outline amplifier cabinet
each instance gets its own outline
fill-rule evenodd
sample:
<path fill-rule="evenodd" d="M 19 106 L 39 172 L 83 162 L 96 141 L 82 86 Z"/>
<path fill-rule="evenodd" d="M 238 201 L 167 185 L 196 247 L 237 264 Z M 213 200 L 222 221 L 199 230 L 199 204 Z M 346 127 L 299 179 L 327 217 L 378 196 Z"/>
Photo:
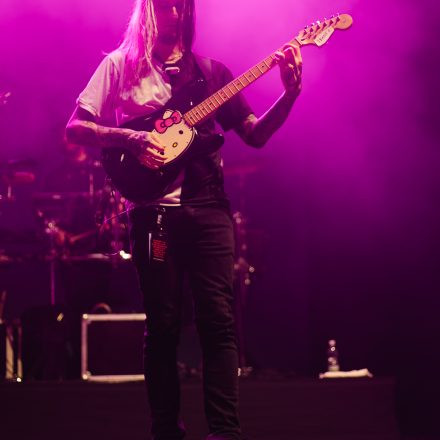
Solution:
<path fill-rule="evenodd" d="M 143 350 L 146 315 L 139 313 L 131 313 L 129 314 L 83 314 L 81 325 L 81 376 L 83 380 L 99 382 L 118 382 L 144 380 L 143 367 Z"/>

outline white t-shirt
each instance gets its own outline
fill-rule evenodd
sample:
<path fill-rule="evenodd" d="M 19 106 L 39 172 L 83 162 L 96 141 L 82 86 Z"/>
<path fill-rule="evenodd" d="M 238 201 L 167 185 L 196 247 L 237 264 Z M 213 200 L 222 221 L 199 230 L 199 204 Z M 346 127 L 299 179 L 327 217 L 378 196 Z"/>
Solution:
<path fill-rule="evenodd" d="M 119 126 L 132 119 L 150 114 L 164 106 L 171 97 L 171 86 L 169 78 L 158 61 L 153 59 L 152 69 L 146 77 L 140 79 L 139 83 L 129 90 L 123 90 L 123 79 L 125 64 L 125 58 L 121 50 L 116 50 L 104 57 L 85 88 L 80 94 L 77 100 L 78 105 L 92 114 L 95 118 L 97 123 L 106 126 Z M 169 192 L 162 198 L 156 201 L 155 204 L 170 205 L 180 205 L 181 189 L 184 177 L 183 170 L 176 180 L 169 188 Z"/>

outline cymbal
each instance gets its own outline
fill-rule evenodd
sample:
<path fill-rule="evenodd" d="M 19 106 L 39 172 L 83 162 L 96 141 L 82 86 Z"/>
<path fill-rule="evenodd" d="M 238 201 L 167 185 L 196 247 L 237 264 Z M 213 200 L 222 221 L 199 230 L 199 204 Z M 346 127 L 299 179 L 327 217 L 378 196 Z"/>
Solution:
<path fill-rule="evenodd" d="M 1 169 L 2 168 L 11 169 L 16 169 L 21 168 L 22 170 L 25 169 L 34 168 L 37 166 L 37 162 L 33 159 L 12 159 L 14 160 L 9 160 L 6 162 L 0 164 Z"/>
<path fill-rule="evenodd" d="M 37 192 L 32 195 L 33 200 L 38 201 L 56 202 L 63 201 L 68 201 L 77 198 L 81 198 L 88 199 L 92 197 L 89 192 Z"/>
<path fill-rule="evenodd" d="M 69 159 L 69 162 L 76 167 L 81 168 L 86 170 L 90 170 L 101 169 L 102 165 L 100 161 L 95 159 L 79 160 L 78 161 L 75 157 Z"/>
<path fill-rule="evenodd" d="M 5 105 L 8 103 L 8 99 L 9 99 L 12 93 L 9 91 L 3 91 L 1 92 L 0 93 L 0 106 Z"/>
<path fill-rule="evenodd" d="M 74 256 L 67 255 L 62 257 L 62 261 L 69 262 L 75 262 L 94 261 L 98 261 L 109 262 L 111 261 L 111 257 L 105 254 L 99 253 L 91 253 L 93 254 L 89 254 Z"/>
<path fill-rule="evenodd" d="M 25 184 L 29 184 L 34 182 L 36 177 L 35 173 L 27 171 L 13 171 L 7 173 L 2 176 L 2 179 L 6 184 L 10 185 Z"/>

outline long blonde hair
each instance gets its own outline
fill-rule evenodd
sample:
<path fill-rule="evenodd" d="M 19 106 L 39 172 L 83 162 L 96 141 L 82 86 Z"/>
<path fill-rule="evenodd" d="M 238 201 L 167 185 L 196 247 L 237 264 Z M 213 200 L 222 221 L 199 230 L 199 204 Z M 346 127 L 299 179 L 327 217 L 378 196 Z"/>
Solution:
<path fill-rule="evenodd" d="M 134 83 L 143 75 L 147 73 L 151 70 L 154 46 L 156 42 L 158 34 L 156 17 L 154 9 L 153 0 L 136 0 L 134 4 L 133 10 L 121 44 L 117 49 L 121 50 L 125 58 L 124 84 L 128 85 Z M 194 36 L 195 23 L 194 0 L 184 0 L 183 7 L 180 17 L 180 40 L 183 51 L 191 51 Z"/>

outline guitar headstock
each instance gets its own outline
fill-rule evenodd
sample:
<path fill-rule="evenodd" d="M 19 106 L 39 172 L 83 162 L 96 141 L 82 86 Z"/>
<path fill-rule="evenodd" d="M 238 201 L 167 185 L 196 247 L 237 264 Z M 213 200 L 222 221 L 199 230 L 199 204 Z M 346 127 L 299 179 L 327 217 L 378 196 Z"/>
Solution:
<path fill-rule="evenodd" d="M 323 21 L 317 21 L 317 22 L 305 27 L 294 40 L 301 45 L 314 44 L 318 46 L 321 46 L 326 43 L 336 29 L 344 30 L 349 28 L 352 25 L 353 21 L 352 17 L 348 14 L 339 14 Z"/>

